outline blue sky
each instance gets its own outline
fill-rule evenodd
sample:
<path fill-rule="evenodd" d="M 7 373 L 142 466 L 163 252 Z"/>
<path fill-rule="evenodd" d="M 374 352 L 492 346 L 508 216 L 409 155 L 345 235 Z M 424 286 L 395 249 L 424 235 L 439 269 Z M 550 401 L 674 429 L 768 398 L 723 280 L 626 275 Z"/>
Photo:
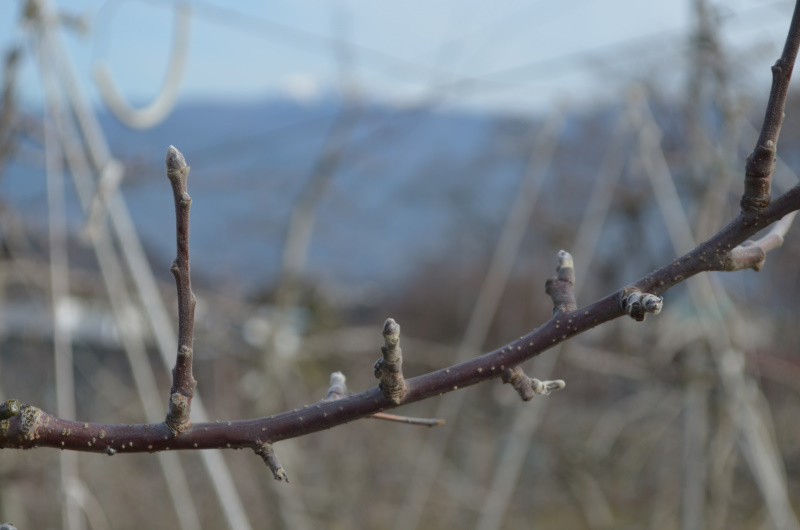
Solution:
<path fill-rule="evenodd" d="M 564 99 L 582 103 L 618 97 L 630 80 L 650 78 L 678 89 L 691 21 L 690 1 L 644 2 L 640 0 L 565 0 L 561 2 L 509 0 L 471 0 L 382 2 L 373 0 L 231 1 L 187 1 L 192 8 L 189 56 L 179 93 L 179 100 L 207 98 L 240 101 L 282 95 L 308 101 L 346 86 L 364 96 L 396 105 L 408 105 L 432 95 L 443 98 L 443 105 L 467 109 L 535 112 Z M 68 49 L 94 102 L 101 102 L 90 73 L 97 63 L 108 64 L 119 91 L 132 102 L 147 103 L 160 91 L 173 37 L 176 2 L 148 0 L 75 0 L 53 2 L 63 12 L 85 16 L 91 27 L 83 37 L 66 32 Z M 723 37 L 733 62 L 744 67 L 742 82 L 762 86 L 765 95 L 769 81 L 768 65 L 776 58 L 788 26 L 792 2 L 733 0 L 714 4 L 723 20 Z M 21 0 L 0 2 L 0 48 L 26 39 L 18 24 Z M 29 54 L 22 78 L 22 94 L 26 104 L 37 105 L 42 95 L 34 62 Z"/>

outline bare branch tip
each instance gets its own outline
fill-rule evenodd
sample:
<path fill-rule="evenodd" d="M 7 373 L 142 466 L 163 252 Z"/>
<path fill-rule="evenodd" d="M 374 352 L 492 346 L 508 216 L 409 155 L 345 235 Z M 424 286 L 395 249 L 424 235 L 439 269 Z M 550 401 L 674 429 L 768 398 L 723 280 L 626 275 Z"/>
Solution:
<path fill-rule="evenodd" d="M 166 164 L 168 171 L 178 171 L 187 167 L 184 156 L 178 149 L 171 145 L 168 148 L 166 158 Z"/>
<path fill-rule="evenodd" d="M 387 318 L 384 324 L 382 334 L 387 338 L 391 337 L 392 338 L 399 337 L 400 331 L 400 326 L 395 320 L 391 318 Z"/>
<path fill-rule="evenodd" d="M 574 263 L 572 255 L 568 252 L 564 250 L 560 250 L 558 253 L 558 258 L 559 262 L 558 267 L 559 269 L 566 268 L 574 268 Z"/>
<path fill-rule="evenodd" d="M 346 377 L 340 370 L 335 372 L 331 373 L 330 380 L 330 386 L 339 385 L 345 385 L 346 381 Z"/>

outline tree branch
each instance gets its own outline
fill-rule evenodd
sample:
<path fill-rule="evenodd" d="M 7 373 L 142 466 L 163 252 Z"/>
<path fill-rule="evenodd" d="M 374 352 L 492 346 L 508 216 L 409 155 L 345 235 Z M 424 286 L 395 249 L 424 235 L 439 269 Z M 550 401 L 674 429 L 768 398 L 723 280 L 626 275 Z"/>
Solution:
<path fill-rule="evenodd" d="M 30 405 L 20 404 L 18 411 L 7 405 L 0 406 L 0 426 L 0 448 L 55 447 L 79 451 L 112 454 L 120 452 L 150 452 L 180 449 L 249 448 L 257 449 L 265 442 L 272 443 L 320 431 L 397 407 L 395 403 L 377 387 L 364 392 L 334 400 L 324 400 L 300 409 L 258 419 L 195 424 L 180 434 L 166 424 L 108 425 L 63 420 Z M 507 367 L 513 367 L 574 336 L 626 314 L 621 303 L 626 291 L 621 289 L 581 309 L 555 315 L 546 323 L 522 337 L 498 349 L 456 365 L 406 380 L 407 390 L 402 404 L 419 401 L 499 377 Z M 626 288 L 658 295 L 700 272 L 722 269 L 732 249 L 763 228 L 800 208 L 800 186 L 796 186 L 773 201 L 755 218 L 741 214 L 717 234 L 684 256 L 642 278 Z"/>
<path fill-rule="evenodd" d="M 638 320 L 647 312 L 657 313 L 662 305 L 659 295 L 700 272 L 750 267 L 758 268 L 749 248 L 755 245 L 764 253 L 778 246 L 788 225 L 787 220 L 757 242 L 742 244 L 756 233 L 800 208 L 800 184 L 769 203 L 769 188 L 775 148 L 782 119 L 786 90 L 799 43 L 797 7 L 784 53 L 774 69 L 775 77 L 765 120 L 756 150 L 750 157 L 741 214 L 711 238 L 675 261 L 579 310 L 574 300 L 574 271 L 569 254 L 560 251 L 558 275 L 545 286 L 555 305 L 555 315 L 540 327 L 492 352 L 415 378 L 404 379 L 401 372 L 402 354 L 399 345 L 399 325 L 389 318 L 384 325 L 383 357 L 376 365 L 376 376 L 381 379 L 381 385 L 356 395 L 347 395 L 343 374 L 335 373 L 327 397 L 311 405 L 264 418 L 192 425 L 189 415 L 195 382 L 191 370 L 194 302 L 189 275 L 189 212 L 191 200 L 186 190 L 186 178 L 189 172 L 182 155 L 172 146 L 167 153 L 167 172 L 172 184 L 176 210 L 178 255 L 171 269 L 177 281 L 179 313 L 179 342 L 167 420 L 160 424 L 112 425 L 83 423 L 57 418 L 36 407 L 12 399 L 0 406 L 0 448 L 22 448 L 51 447 L 112 455 L 122 452 L 153 452 L 180 449 L 251 448 L 264 459 L 278 480 L 287 478 L 270 444 L 326 429 L 361 418 L 373 416 L 403 404 L 419 401 L 499 377 L 511 382 L 530 380 L 517 368 L 519 364 L 576 335 L 628 313 Z M 749 171 L 766 159 L 767 171 Z M 774 149 L 765 156 L 762 149 Z"/>
<path fill-rule="evenodd" d="M 170 269 L 175 278 L 177 287 L 179 320 L 178 350 L 171 389 L 166 424 L 177 434 L 185 431 L 191 426 L 190 409 L 196 383 L 192 373 L 194 312 L 196 300 L 191 288 L 189 253 L 189 216 L 191 204 L 191 198 L 187 192 L 187 179 L 190 169 L 186 164 L 184 157 L 175 147 L 169 146 L 166 158 L 167 174 L 172 187 L 176 214 L 177 256 Z"/>
<path fill-rule="evenodd" d="M 235 448 L 259 448 L 264 442 L 273 443 L 327 429 L 397 407 L 377 386 L 364 392 L 332 400 L 323 400 L 299 409 L 257 419 L 195 424 L 179 436 L 165 424 L 111 425 L 84 423 L 60 419 L 30 405 L 21 404 L 16 414 L 5 405 L 0 406 L 0 417 L 11 415 L 0 422 L 0 448 L 55 447 L 80 451 L 113 454 L 120 452 L 150 452 L 184 449 Z M 741 214 L 717 234 L 680 258 L 633 283 L 581 309 L 553 316 L 549 321 L 522 337 L 496 350 L 458 364 L 406 380 L 407 392 L 403 398 L 403 405 L 419 401 L 499 377 L 507 367 L 514 367 L 546 350 L 583 332 L 626 314 L 621 303 L 627 289 L 637 289 L 641 292 L 659 295 L 700 272 L 720 270 L 732 249 L 762 229 L 800 208 L 800 184 L 776 199 L 756 218 Z"/>
<path fill-rule="evenodd" d="M 795 8 L 782 55 L 772 68 L 773 80 L 764 120 L 758 140 L 752 153 L 748 156 L 745 169 L 745 188 L 740 204 L 743 212 L 758 212 L 769 204 L 771 183 L 777 151 L 777 144 L 783 120 L 786 99 L 793 69 L 800 44 L 800 2 L 797 2 Z"/>

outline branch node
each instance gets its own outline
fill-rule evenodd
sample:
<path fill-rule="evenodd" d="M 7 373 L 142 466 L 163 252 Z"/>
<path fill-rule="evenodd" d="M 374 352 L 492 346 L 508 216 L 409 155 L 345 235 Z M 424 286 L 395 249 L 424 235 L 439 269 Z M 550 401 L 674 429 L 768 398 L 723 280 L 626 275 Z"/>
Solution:
<path fill-rule="evenodd" d="M 535 395 L 549 395 L 551 392 L 563 389 L 566 386 L 564 380 L 547 380 L 543 381 L 533 378 L 528 377 L 524 372 L 521 367 L 517 366 L 513 368 L 507 368 L 501 372 L 501 378 L 503 383 L 512 385 L 523 401 L 531 401 Z"/>
<path fill-rule="evenodd" d="M 177 435 L 187 430 L 193 425 L 189 415 L 190 409 L 188 396 L 176 392 L 170 395 L 168 414 L 165 421 L 166 425 Z"/>
<path fill-rule="evenodd" d="M 576 310 L 577 305 L 574 293 L 575 278 L 574 263 L 571 254 L 561 249 L 558 253 L 558 260 L 557 275 L 546 280 L 546 293 L 550 296 L 553 301 L 554 307 L 553 313 L 564 313 Z"/>
<path fill-rule="evenodd" d="M 255 453 L 260 456 L 267 465 L 273 474 L 275 480 L 289 482 L 288 477 L 283 468 L 273 448 L 271 443 L 263 443 L 255 446 L 254 449 Z"/>
<path fill-rule="evenodd" d="M 383 357 L 374 364 L 374 376 L 381 380 L 380 388 L 385 398 L 398 405 L 407 392 L 407 386 L 402 373 L 402 351 L 399 344 L 400 336 L 400 325 L 390 318 L 385 321 L 382 332 L 385 342 L 385 346 L 381 347 Z"/>
<path fill-rule="evenodd" d="M 37 430 L 39 425 L 39 421 L 44 411 L 34 406 L 21 404 L 19 414 L 21 418 L 19 425 L 19 431 L 24 439 L 28 441 L 33 441 L 38 437 Z"/>
<path fill-rule="evenodd" d="M 776 146 L 772 140 L 768 140 L 762 145 L 757 145 L 753 152 L 746 158 L 745 173 L 745 190 L 740 203 L 743 212 L 757 212 L 768 206 L 771 200 L 770 194 L 771 180 L 775 168 L 776 158 Z"/>
<path fill-rule="evenodd" d="M 653 294 L 643 292 L 636 288 L 625 288 L 620 301 L 621 308 L 627 312 L 635 321 L 644 321 L 647 313 L 651 313 L 655 315 L 659 314 L 663 305 L 663 298 Z"/>

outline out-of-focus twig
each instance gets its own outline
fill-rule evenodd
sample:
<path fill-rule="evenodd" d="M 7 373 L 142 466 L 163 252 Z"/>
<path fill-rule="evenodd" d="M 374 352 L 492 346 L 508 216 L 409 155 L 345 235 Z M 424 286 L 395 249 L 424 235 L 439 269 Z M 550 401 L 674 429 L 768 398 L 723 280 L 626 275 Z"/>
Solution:
<path fill-rule="evenodd" d="M 548 404 L 547 400 L 538 400 L 531 403 L 530 410 L 520 409 L 512 421 L 512 436 L 507 447 L 496 466 L 491 486 L 482 506 L 477 526 L 478 530 L 494 530 L 502 525 L 514 489 L 522 472 L 522 467 L 519 463 L 528 447 Z M 627 108 L 616 124 L 611 139 L 609 148 L 604 156 L 580 225 L 576 233 L 573 250 L 584 267 L 589 270 L 594 259 L 599 234 L 608 213 L 616 183 L 624 166 L 624 150 L 628 144 L 624 141 L 630 127 L 630 112 Z M 548 356 L 537 361 L 537 374 L 548 379 L 554 370 L 563 349 L 558 345 Z M 574 288 L 573 296 L 577 297 L 584 283 L 578 283 Z"/>
<path fill-rule="evenodd" d="M 50 111 L 49 122 L 45 124 L 45 140 L 49 233 L 51 306 L 53 321 L 53 340 L 56 375 L 57 409 L 60 417 L 76 418 L 75 392 L 71 330 L 67 323 L 68 315 L 64 314 L 69 293 L 69 278 L 64 189 L 63 156 L 59 143 L 53 114 L 54 110 L 51 106 Z M 60 457 L 61 481 L 63 491 L 68 491 L 75 484 L 80 484 L 78 469 L 78 456 L 61 452 Z M 85 522 L 79 506 L 73 498 L 68 497 L 62 508 L 64 526 L 69 530 L 81 530 L 85 528 Z M 42 41 L 49 37 L 45 31 L 40 37 L 38 52 L 41 72 L 43 77 L 47 77 L 50 68 Z M 54 88 L 51 83 L 46 83 L 45 89 L 49 91 L 48 99 L 55 97 Z"/>
<path fill-rule="evenodd" d="M 15 145 L 15 131 L 18 118 L 18 111 L 16 99 L 16 86 L 22 51 L 21 47 L 14 47 L 6 53 L 4 64 L 2 94 L 0 98 L 0 170 L 5 160 L 13 150 Z"/>
<path fill-rule="evenodd" d="M 175 25 L 169 63 L 166 72 L 164 82 L 159 93 L 150 104 L 143 108 L 137 109 L 130 105 L 118 91 L 111 75 L 109 68 L 103 63 L 96 64 L 93 72 L 96 85 L 101 96 L 112 112 L 121 122 L 129 127 L 137 129 L 148 129 L 162 122 L 172 110 L 177 99 L 179 89 L 186 65 L 190 40 L 190 32 L 192 15 L 191 4 L 185 2 L 181 2 L 175 5 Z"/>
<path fill-rule="evenodd" d="M 91 233 L 92 245 L 124 349 L 128 357 L 145 414 L 149 421 L 158 422 L 163 417 L 157 397 L 158 393 L 154 375 L 147 359 L 146 349 L 141 336 L 126 325 L 127 309 L 132 306 L 124 278 L 123 269 L 106 230 L 102 229 Z M 84 150 L 77 142 L 79 136 L 68 114 L 62 106 L 53 69 L 43 69 L 42 76 L 45 85 L 48 109 L 76 186 L 79 200 L 85 212 L 88 210 L 93 190 L 90 181 L 91 169 Z M 199 527 L 199 519 L 190 495 L 187 481 L 179 460 L 175 455 L 164 454 L 159 460 L 181 527 L 186 530 Z M 41 51 L 53 57 L 51 44 Z"/>
<path fill-rule="evenodd" d="M 174 350 L 177 338 L 152 272 L 125 201 L 117 190 L 107 196 L 108 214 L 114 234 L 120 241 L 119 247 L 123 257 L 130 270 L 139 295 L 147 309 L 145 313 L 155 336 L 164 366 L 170 370 L 174 361 Z M 52 42 L 51 54 L 56 58 L 54 62 L 60 74 L 66 95 L 78 124 L 76 132 L 84 139 L 88 157 L 94 170 L 100 173 L 113 159 L 108 144 L 96 117 L 91 110 L 77 76 L 74 64 L 62 42 Z M 230 529 L 249 530 L 251 526 L 242 502 L 226 463 L 220 453 L 214 451 L 202 452 L 201 458 L 208 473 L 212 478 L 211 482 Z M 199 395 L 195 393 L 192 403 L 194 417 L 199 421 L 207 420 L 208 416 Z M 40 0 L 51 11 L 51 0 Z M 89 178 L 89 173 L 82 173 L 82 177 Z M 61 37 L 54 33 L 55 38 Z"/>
<path fill-rule="evenodd" d="M 705 318 L 701 320 L 719 375 L 728 396 L 727 405 L 741 436 L 741 445 L 747 461 L 755 477 L 771 519 L 777 528 L 800 529 L 800 525 L 790 503 L 780 455 L 764 426 L 764 422 L 753 402 L 752 392 L 744 374 L 744 364 L 741 353 L 735 347 L 727 328 L 716 324 L 717 320 Z M 645 169 L 652 186 L 674 248 L 678 251 L 696 246 L 688 219 L 682 206 L 665 158 L 658 141 L 662 133 L 645 103 L 642 108 L 648 125 L 642 129 L 640 136 L 640 148 Z M 707 275 L 701 275 L 690 291 L 695 307 L 709 311 L 718 306 L 717 289 Z"/>
<path fill-rule="evenodd" d="M 457 363 L 467 359 L 479 351 L 484 343 L 518 253 L 554 153 L 565 120 L 561 109 L 553 111 L 537 135 L 516 195 L 476 300 L 455 359 Z M 415 466 L 403 506 L 397 512 L 394 528 L 398 530 L 412 530 L 418 527 L 424 508 L 450 438 L 449 434 L 427 436 Z M 434 415 L 445 419 L 454 424 L 463 405 L 463 399 L 441 400 Z"/>

